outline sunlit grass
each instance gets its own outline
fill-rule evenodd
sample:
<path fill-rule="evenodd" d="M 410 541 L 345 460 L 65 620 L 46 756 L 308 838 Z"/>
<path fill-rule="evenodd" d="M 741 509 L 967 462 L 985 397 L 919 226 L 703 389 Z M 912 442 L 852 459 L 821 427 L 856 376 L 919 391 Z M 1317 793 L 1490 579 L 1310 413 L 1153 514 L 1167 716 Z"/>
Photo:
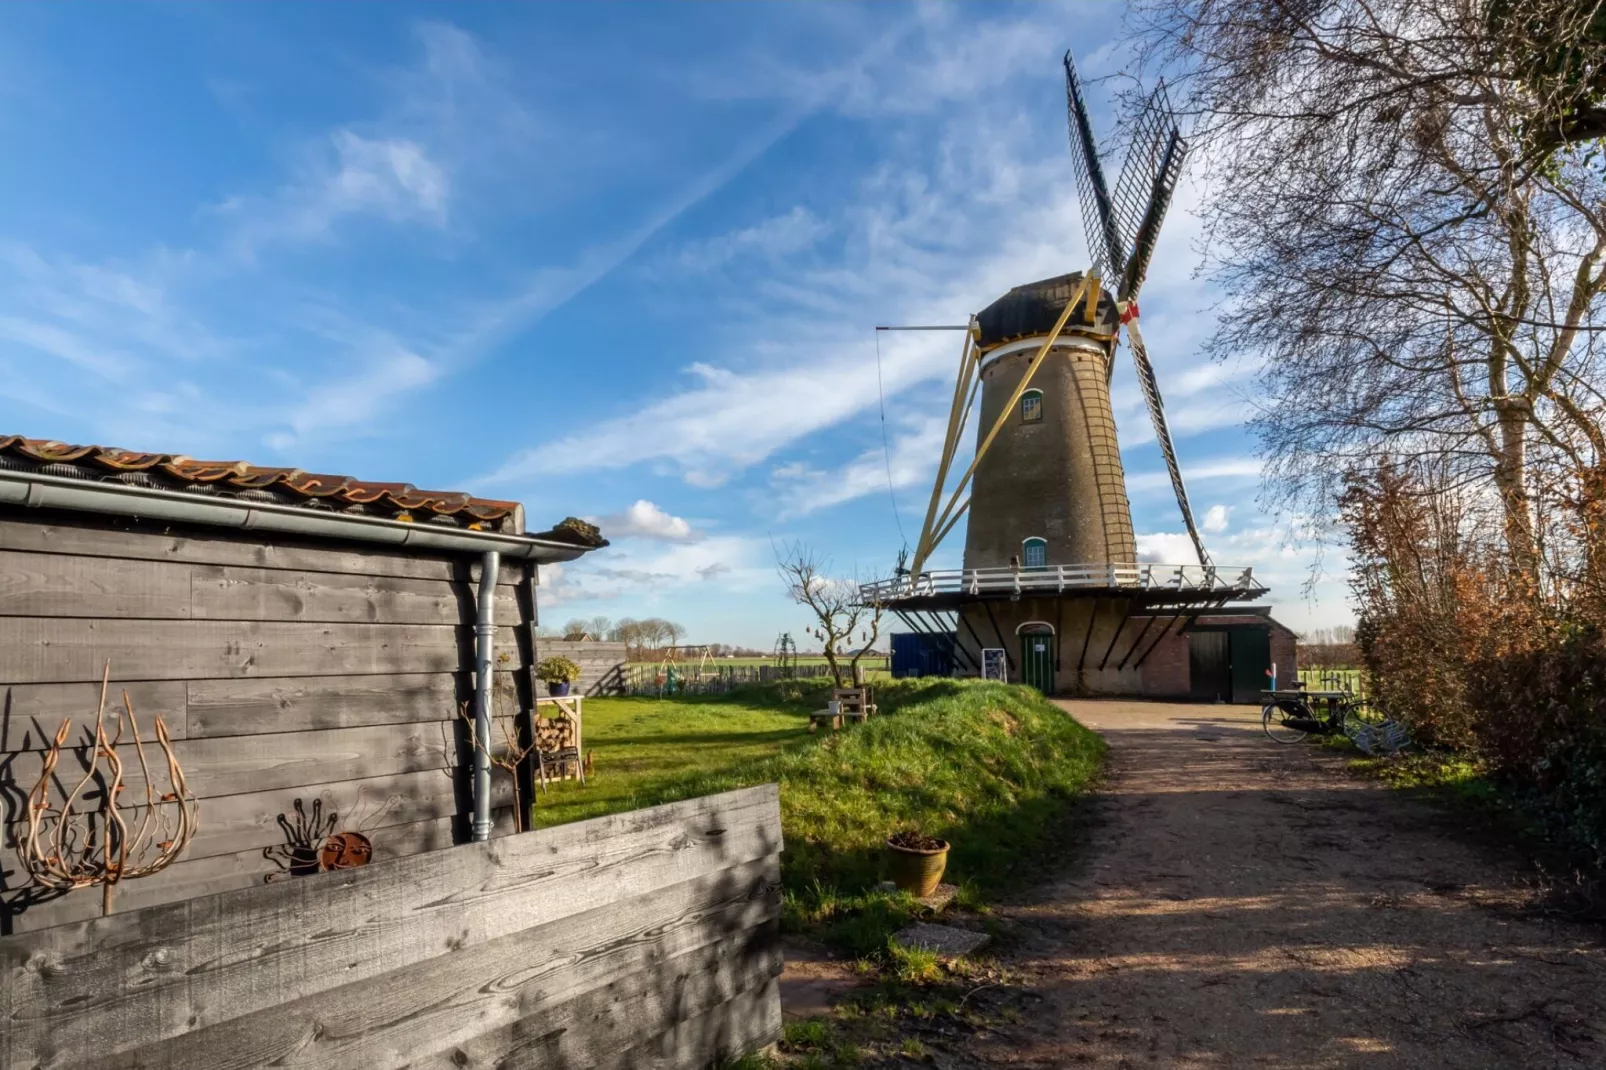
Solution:
<path fill-rule="evenodd" d="M 587 700 L 584 745 L 595 752 L 595 776 L 585 789 L 568 782 L 539 798 L 533 809 L 539 827 L 768 782 L 780 783 L 785 852 L 783 856 L 784 920 L 790 929 L 811 932 L 858 956 L 886 956 L 887 936 L 918 914 L 920 907 L 909 895 L 881 890 L 884 838 L 908 826 L 952 843 L 947 879 L 966 886 L 965 904 L 979 908 L 987 897 L 1010 892 L 1056 861 L 1055 848 L 1070 841 L 1073 802 L 1096 774 L 1105 749 L 1102 741 L 1032 689 L 988 683 L 935 680 L 895 682 L 876 688 L 881 715 L 839 732 L 806 733 L 807 711 L 823 704 L 827 683 L 800 681 L 748 689 L 720 698 Z"/>

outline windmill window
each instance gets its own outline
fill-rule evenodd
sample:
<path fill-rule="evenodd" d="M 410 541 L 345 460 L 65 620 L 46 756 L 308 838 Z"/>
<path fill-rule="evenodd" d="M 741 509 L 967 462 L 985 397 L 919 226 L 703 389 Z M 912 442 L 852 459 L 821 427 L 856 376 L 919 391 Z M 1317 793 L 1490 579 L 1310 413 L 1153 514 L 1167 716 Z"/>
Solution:
<path fill-rule="evenodd" d="M 1032 537 L 1023 540 L 1023 559 L 1025 567 L 1029 569 L 1037 569 L 1046 568 L 1047 563 L 1046 556 L 1047 545 L 1045 539 L 1037 537 Z"/>
<path fill-rule="evenodd" d="M 1022 396 L 1020 404 L 1021 408 L 1021 417 L 1023 422 L 1039 422 L 1042 418 L 1042 394 L 1040 390 L 1033 389 L 1025 392 Z"/>

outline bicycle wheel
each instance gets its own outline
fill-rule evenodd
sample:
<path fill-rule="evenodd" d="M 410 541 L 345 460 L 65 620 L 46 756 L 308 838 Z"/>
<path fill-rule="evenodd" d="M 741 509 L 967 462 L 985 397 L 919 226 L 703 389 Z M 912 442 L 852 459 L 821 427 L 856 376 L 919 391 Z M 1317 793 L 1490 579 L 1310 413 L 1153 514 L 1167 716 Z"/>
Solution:
<path fill-rule="evenodd" d="M 1265 734 L 1273 741 L 1284 744 L 1291 744 L 1299 742 L 1307 735 L 1307 731 L 1289 726 L 1286 722 L 1291 715 L 1289 711 L 1282 708 L 1279 704 L 1274 702 L 1266 705 L 1262 711 L 1262 724 Z"/>

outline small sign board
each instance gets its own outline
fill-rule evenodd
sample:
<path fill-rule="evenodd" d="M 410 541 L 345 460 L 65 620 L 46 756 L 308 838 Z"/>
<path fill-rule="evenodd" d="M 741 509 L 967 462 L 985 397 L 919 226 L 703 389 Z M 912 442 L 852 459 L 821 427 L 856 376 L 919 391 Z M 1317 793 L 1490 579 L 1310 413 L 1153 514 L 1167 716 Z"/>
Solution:
<path fill-rule="evenodd" d="M 999 648 L 984 648 L 982 652 L 982 679 L 1003 682 L 1007 682 L 1007 662 L 1005 649 Z"/>

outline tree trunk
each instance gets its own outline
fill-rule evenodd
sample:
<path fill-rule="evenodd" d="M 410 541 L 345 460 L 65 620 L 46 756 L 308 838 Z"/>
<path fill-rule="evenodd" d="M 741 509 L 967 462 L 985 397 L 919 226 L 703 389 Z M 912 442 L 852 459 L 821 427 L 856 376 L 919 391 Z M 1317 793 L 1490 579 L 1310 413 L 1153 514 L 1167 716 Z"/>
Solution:
<path fill-rule="evenodd" d="M 1538 552 L 1534 534 L 1530 495 L 1526 483 L 1526 458 L 1527 431 L 1526 404 L 1518 398 L 1498 401 L 1499 447 L 1495 458 L 1494 479 L 1503 510 L 1503 530 L 1511 564 L 1520 582 L 1537 590 Z"/>
<path fill-rule="evenodd" d="M 825 645 L 825 656 L 834 679 L 836 687 L 840 688 L 845 686 L 842 671 L 835 650 L 835 639 L 828 634 L 827 641 Z"/>

